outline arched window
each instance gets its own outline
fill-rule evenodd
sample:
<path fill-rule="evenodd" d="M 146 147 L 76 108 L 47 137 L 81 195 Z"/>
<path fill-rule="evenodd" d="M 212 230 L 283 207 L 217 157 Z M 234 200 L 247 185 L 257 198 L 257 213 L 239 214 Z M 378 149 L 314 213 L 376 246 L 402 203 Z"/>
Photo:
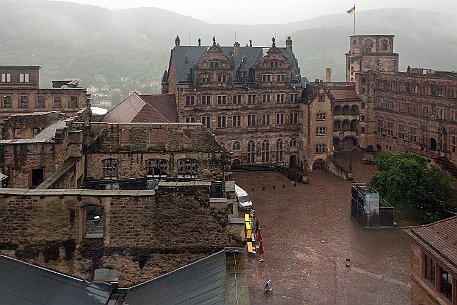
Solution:
<path fill-rule="evenodd" d="M 167 176 L 168 168 L 168 164 L 167 160 L 163 159 L 149 159 L 147 160 L 146 161 L 146 170 L 147 176 Z"/>
<path fill-rule="evenodd" d="M 249 141 L 248 144 L 248 149 L 247 151 L 248 163 L 255 163 L 255 145 L 254 141 Z"/>
<path fill-rule="evenodd" d="M 289 146 L 292 147 L 296 147 L 297 143 L 296 139 L 292 138 L 289 143 Z"/>
<path fill-rule="evenodd" d="M 373 41 L 371 39 L 367 39 L 365 42 L 365 52 L 367 53 L 371 53 L 373 45 Z"/>
<path fill-rule="evenodd" d="M 350 124 L 350 130 L 353 131 L 357 131 L 357 128 L 358 124 L 357 120 L 352 120 Z"/>
<path fill-rule="evenodd" d="M 350 107 L 348 105 L 344 105 L 346 106 L 343 106 L 342 113 L 343 115 L 347 115 L 350 114 Z"/>
<path fill-rule="evenodd" d="M 389 46 L 389 42 L 385 39 L 384 38 L 381 42 L 381 48 L 383 51 L 387 51 Z"/>
<path fill-rule="evenodd" d="M 351 114 L 353 115 L 357 115 L 359 112 L 358 106 L 357 105 L 353 105 L 351 108 Z"/>
<path fill-rule="evenodd" d="M 278 139 L 276 143 L 276 162 L 282 162 L 283 160 L 283 141 L 282 139 Z"/>
<path fill-rule="evenodd" d="M 341 115 L 341 111 L 342 111 L 340 106 L 335 106 L 334 109 L 333 113 L 335 114 L 333 115 Z"/>
<path fill-rule="evenodd" d="M 344 120 L 342 126 L 342 130 L 345 131 L 349 131 L 350 129 L 350 124 L 349 120 Z"/>
<path fill-rule="evenodd" d="M 270 162 L 270 158 L 269 160 L 270 155 L 270 151 L 269 142 L 268 140 L 264 140 L 262 143 L 262 149 L 261 153 L 262 157 L 262 163 L 266 163 Z"/>
<path fill-rule="evenodd" d="M 232 150 L 240 150 L 241 146 L 239 141 L 235 141 L 234 143 L 233 141 Z"/>
<path fill-rule="evenodd" d="M 340 131 L 341 129 L 341 121 L 337 120 L 335 120 L 334 123 L 334 131 Z"/>

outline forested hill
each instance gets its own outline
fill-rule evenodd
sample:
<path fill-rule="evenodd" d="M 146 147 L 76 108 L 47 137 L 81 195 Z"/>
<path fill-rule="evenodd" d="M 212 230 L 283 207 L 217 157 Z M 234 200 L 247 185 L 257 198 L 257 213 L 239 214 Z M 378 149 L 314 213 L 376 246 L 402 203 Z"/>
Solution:
<path fill-rule="evenodd" d="M 150 83 L 159 81 L 168 64 L 170 50 L 174 45 L 174 38 L 179 34 L 182 45 L 196 45 L 199 37 L 204 45 L 210 45 L 213 35 L 221 45 L 233 45 L 235 38 L 244 46 L 251 39 L 254 46 L 270 46 L 272 37 L 276 36 L 278 45 L 283 46 L 287 35 L 292 37 L 294 51 L 299 61 L 302 74 L 310 79 L 323 78 L 326 67 L 332 67 L 334 80 L 344 80 L 344 55 L 348 49 L 348 36 L 352 34 L 352 16 L 345 13 L 327 16 L 286 24 L 254 25 L 221 25 L 211 24 L 157 8 L 143 8 L 119 10 L 110 10 L 94 6 L 59 2 L 12 0 L 0 0 L 0 65 L 41 65 L 41 85 L 47 87 L 52 79 L 65 78 L 81 78 L 81 85 L 115 88 L 123 86 L 129 90 L 138 89 L 147 94 L 158 87 Z M 400 53 L 400 65 L 403 70 L 407 65 L 446 70 L 457 70 L 457 24 L 452 18 L 439 13 L 407 9 L 385 9 L 381 10 L 360 11 L 357 16 L 357 34 L 395 34 L 395 51 Z M 306 20 L 306 11 L 302 16 Z M 124 85 L 120 81 L 124 76 Z"/>

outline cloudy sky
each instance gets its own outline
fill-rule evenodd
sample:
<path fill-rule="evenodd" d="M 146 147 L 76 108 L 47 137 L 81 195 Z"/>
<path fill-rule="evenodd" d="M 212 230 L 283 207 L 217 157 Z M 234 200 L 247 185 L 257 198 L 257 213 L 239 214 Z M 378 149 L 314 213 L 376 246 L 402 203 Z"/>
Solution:
<path fill-rule="evenodd" d="M 209 0 L 63 0 L 71 2 L 91 4 L 112 9 L 135 7 L 159 7 L 211 23 L 249 24 L 268 23 L 285 23 L 303 20 L 324 15 L 344 12 L 353 6 L 355 0 L 232 0 L 227 1 Z M 356 2 L 357 9 L 362 10 L 381 8 L 391 8 L 406 7 L 444 12 L 457 15 L 457 0 L 438 0 L 434 1 L 426 0 L 360 0 Z"/>

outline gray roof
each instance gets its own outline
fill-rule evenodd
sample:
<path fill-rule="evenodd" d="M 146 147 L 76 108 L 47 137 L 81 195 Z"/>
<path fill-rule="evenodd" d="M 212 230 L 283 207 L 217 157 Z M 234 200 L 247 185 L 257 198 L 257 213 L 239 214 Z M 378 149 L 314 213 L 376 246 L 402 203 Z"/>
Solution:
<path fill-rule="evenodd" d="M 179 304 L 194 305 L 209 305 L 226 304 L 226 258 L 223 250 L 206 258 L 150 281 L 130 288 L 124 302 L 125 305 L 175 305 Z"/>
<path fill-rule="evenodd" d="M 91 283 L 55 272 L 0 255 L 0 303 L 6 305 L 95 305 L 106 304 L 109 298 L 111 292 L 110 285 L 103 283 Z"/>
<path fill-rule="evenodd" d="M 172 57 L 176 67 L 176 77 L 178 82 L 181 86 L 185 86 L 189 84 L 188 77 L 191 68 L 193 68 L 195 64 L 202 55 L 207 52 L 210 47 L 206 46 L 180 46 L 177 48 L 172 49 Z M 234 64 L 234 75 L 241 64 L 246 71 L 254 67 L 267 53 L 270 47 L 240 47 L 239 56 L 234 58 L 233 55 L 233 47 L 222 46 L 218 47 L 222 50 L 223 54 L 232 60 Z M 292 50 L 282 47 L 278 48 L 282 54 L 286 56 L 292 66 L 292 74 L 291 85 L 301 85 L 301 79 L 300 70 L 298 66 L 298 63 Z M 242 64 L 243 57 L 246 62 Z"/>

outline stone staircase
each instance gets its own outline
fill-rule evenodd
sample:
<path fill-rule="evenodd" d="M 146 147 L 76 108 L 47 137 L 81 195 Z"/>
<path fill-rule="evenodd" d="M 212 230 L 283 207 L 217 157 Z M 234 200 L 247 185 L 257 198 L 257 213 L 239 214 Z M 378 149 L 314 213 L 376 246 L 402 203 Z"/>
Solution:
<path fill-rule="evenodd" d="M 450 173 L 453 177 L 457 177 L 457 166 L 450 161 L 450 160 L 443 156 L 438 157 L 434 158 L 435 163 L 439 166 L 444 170 Z"/>

